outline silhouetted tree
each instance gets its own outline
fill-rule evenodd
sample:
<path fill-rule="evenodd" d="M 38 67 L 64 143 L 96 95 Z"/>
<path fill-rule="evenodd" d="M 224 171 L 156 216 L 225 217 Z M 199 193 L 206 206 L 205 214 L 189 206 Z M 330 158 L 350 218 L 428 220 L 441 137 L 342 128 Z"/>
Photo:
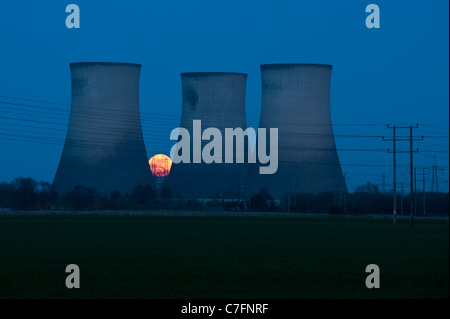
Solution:
<path fill-rule="evenodd" d="M 367 184 L 360 185 L 355 188 L 355 193 L 371 193 L 369 194 L 375 193 L 379 193 L 379 189 L 377 185 L 369 182 L 367 182 Z"/>
<path fill-rule="evenodd" d="M 152 200 L 153 200 L 157 197 L 156 196 L 155 192 L 151 186 L 147 184 L 143 186 L 139 184 L 135 186 L 131 195 L 132 200 L 138 204 L 141 205 L 145 204 Z"/>
<path fill-rule="evenodd" d="M 8 183 L 0 183 L 0 208 L 12 208 L 14 205 L 15 190 L 12 184 Z"/>
<path fill-rule="evenodd" d="M 343 211 L 342 207 L 336 204 L 333 204 L 332 206 L 331 204 L 328 210 L 329 213 L 333 215 L 335 215 L 342 214 L 343 212 Z"/>
<path fill-rule="evenodd" d="M 258 193 L 252 195 L 250 201 L 252 210 L 256 210 L 264 211 L 266 210 L 270 207 L 272 206 L 273 198 L 266 187 L 261 187 Z"/>
<path fill-rule="evenodd" d="M 65 195 L 65 199 L 68 204 L 75 210 L 81 210 L 89 208 L 93 208 L 95 201 L 95 191 L 82 185 L 77 185 L 69 192 Z"/>
<path fill-rule="evenodd" d="M 13 204 L 14 208 L 18 209 L 29 210 L 36 209 L 37 203 L 37 195 L 36 188 L 38 183 L 34 179 L 30 178 L 18 177 L 13 180 L 12 184 L 15 190 L 15 199 Z"/>
<path fill-rule="evenodd" d="M 116 200 L 120 198 L 121 198 L 121 194 L 120 191 L 116 190 L 110 193 L 110 198 L 114 200 Z"/>
<path fill-rule="evenodd" d="M 160 195 L 161 199 L 166 200 L 170 200 L 172 197 L 172 192 L 169 185 L 166 183 L 164 183 L 161 188 Z"/>
<path fill-rule="evenodd" d="M 58 200 L 58 194 L 54 186 L 50 183 L 41 181 L 38 186 L 38 194 L 39 208 L 42 209 L 48 210 L 51 206 L 56 204 Z"/>

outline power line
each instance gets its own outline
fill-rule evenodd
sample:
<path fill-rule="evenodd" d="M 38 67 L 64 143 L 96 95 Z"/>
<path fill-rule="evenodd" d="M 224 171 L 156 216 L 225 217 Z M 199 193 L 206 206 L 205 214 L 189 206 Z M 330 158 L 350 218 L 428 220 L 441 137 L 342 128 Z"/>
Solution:
<path fill-rule="evenodd" d="M 383 124 L 371 123 L 337 123 L 333 124 L 323 123 L 313 123 L 309 122 L 303 123 L 299 123 L 295 121 L 291 122 L 285 121 L 271 121 L 263 124 L 274 126 L 279 125 L 286 127 L 292 125 L 296 126 L 300 125 L 305 126 L 367 126 L 380 126 Z M 34 108 L 39 108 L 61 112 L 67 113 L 72 111 L 55 108 L 37 105 L 26 104 L 22 103 L 18 103 L 5 101 L 0 101 L 0 104 L 6 104 L 25 107 Z M 143 120 L 147 120 L 147 115 L 153 119 L 156 117 L 164 117 L 171 118 L 175 120 L 180 118 L 177 116 L 165 114 L 148 112 L 140 112 Z M 115 110 L 101 107 L 97 107 L 95 111 L 104 110 L 106 113 L 99 113 L 107 116 L 116 116 L 113 112 L 119 112 Z M 232 123 L 236 121 L 233 115 L 229 115 L 231 116 L 229 119 L 227 118 L 218 119 L 219 123 L 222 122 L 228 122 Z M 56 103 L 52 102 L 47 103 L 54 104 L 58 104 L 62 105 L 69 106 L 69 104 Z M 246 122 L 259 123 L 259 121 L 252 121 L 250 120 Z M 70 104 L 72 110 L 76 104 Z M 209 119 L 208 122 L 215 122 Z M 119 114 L 123 114 L 122 110 Z M 39 102 L 43 102 L 41 99 Z M 166 121 L 169 119 L 165 119 Z"/>
<path fill-rule="evenodd" d="M 293 132 L 289 135 L 294 135 L 309 137 L 318 137 L 333 136 L 336 138 L 378 138 L 382 136 L 376 135 L 361 135 L 343 134 L 345 135 L 337 134 L 333 135 L 333 134 L 306 133 L 299 133 Z M 15 121 L 22 121 L 35 123 L 42 124 L 62 126 L 66 127 L 66 124 L 61 123 L 57 122 L 53 122 L 20 118 L 8 116 L 0 116 L 0 119 L 3 119 Z M 117 132 L 117 129 L 94 127 L 91 125 L 86 125 L 86 122 L 89 123 L 89 120 L 86 121 L 82 120 L 81 124 L 77 125 L 77 128 L 85 128 L 90 130 L 101 131 L 101 130 Z M 152 127 L 152 137 L 159 136 L 153 132 L 164 132 L 162 130 Z M 92 118 L 92 123 L 97 125 L 103 122 L 93 119 Z M 62 118 L 54 117 L 44 116 L 47 118 L 60 119 Z M 20 115 L 20 113 L 14 112 L 5 112 Z M 144 122 L 143 129 L 148 129 Z M 3 123 L 9 125 L 15 125 L 12 123 Z M 47 129 L 49 128 L 43 127 L 45 128 L 40 127 L 38 128 Z M 75 122 L 78 120 L 74 119 L 73 121 Z M 443 146 L 437 145 L 435 145 L 441 147 Z"/>

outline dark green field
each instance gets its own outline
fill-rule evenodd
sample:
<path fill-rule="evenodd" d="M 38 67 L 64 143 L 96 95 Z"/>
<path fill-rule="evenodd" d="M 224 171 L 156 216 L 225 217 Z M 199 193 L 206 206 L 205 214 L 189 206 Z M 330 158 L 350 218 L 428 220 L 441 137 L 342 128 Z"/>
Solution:
<path fill-rule="evenodd" d="M 0 298 L 449 298 L 449 221 L 420 220 L 411 228 L 406 219 L 395 226 L 390 219 L 311 218 L 231 217 L 163 217 L 141 216 L 29 216 L 0 216 Z M 365 285 L 365 266 L 376 263 L 381 269 L 381 288 L 368 290 Z M 81 289 L 69 289 L 65 288 L 65 266 L 74 263 L 81 269 Z"/>

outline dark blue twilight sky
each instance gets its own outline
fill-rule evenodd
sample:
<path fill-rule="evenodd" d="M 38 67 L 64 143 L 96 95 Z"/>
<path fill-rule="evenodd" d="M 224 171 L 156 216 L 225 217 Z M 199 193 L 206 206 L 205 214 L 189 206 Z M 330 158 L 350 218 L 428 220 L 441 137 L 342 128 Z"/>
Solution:
<path fill-rule="evenodd" d="M 431 165 L 435 154 L 439 164 L 447 169 L 439 176 L 441 189 L 448 189 L 449 43 L 449 3 L 445 0 L 384 1 L 380 0 L 316 1 L 248 1 L 242 0 L 210 1 L 112 1 L 3 1 L 0 6 L 0 101 L 36 105 L 40 108 L 0 103 L 0 181 L 8 181 L 17 176 L 30 176 L 38 180 L 52 181 L 58 164 L 67 127 L 70 104 L 70 62 L 97 61 L 142 63 L 140 103 L 148 155 L 168 153 L 170 148 L 169 132 L 178 125 L 181 108 L 181 72 L 200 71 L 248 72 L 247 95 L 247 123 L 255 128 L 258 124 L 261 95 L 259 64 L 291 62 L 333 64 L 331 109 L 338 149 L 358 148 L 370 151 L 340 151 L 339 156 L 351 190 L 357 185 L 367 181 L 382 183 L 382 173 L 386 174 L 386 184 L 391 184 L 391 156 L 384 151 L 391 145 L 378 137 L 346 138 L 339 135 L 388 135 L 393 133 L 383 125 L 419 123 L 421 127 L 414 134 L 430 136 L 416 145 L 423 151 L 414 158 L 418 166 Z M 381 14 L 381 29 L 368 29 L 365 25 L 365 6 L 371 3 L 379 4 Z M 65 7 L 71 3 L 79 4 L 81 14 L 81 29 L 67 29 Z M 408 155 L 400 155 L 399 182 L 408 181 Z M 343 126 L 337 124 L 377 124 L 381 125 Z M 11 99 L 6 97 L 40 100 L 40 102 Z M 408 148 L 408 142 L 398 146 Z"/>

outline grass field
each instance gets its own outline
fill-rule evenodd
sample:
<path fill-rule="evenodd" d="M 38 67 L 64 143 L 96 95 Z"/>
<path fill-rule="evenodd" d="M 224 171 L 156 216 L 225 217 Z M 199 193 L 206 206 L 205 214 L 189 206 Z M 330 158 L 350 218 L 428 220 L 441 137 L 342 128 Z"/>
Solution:
<path fill-rule="evenodd" d="M 236 217 L 167 217 L 145 216 L 54 216 L 48 215 L 0 216 L 0 298 L 449 298 L 449 221 L 419 220 L 413 228 L 406 220 L 392 226 L 392 219 L 308 218 Z M 74 263 L 81 268 L 81 289 L 66 289 L 65 284 L 65 266 Z M 367 289 L 365 285 L 365 266 L 376 263 L 381 269 L 381 289 Z"/>

